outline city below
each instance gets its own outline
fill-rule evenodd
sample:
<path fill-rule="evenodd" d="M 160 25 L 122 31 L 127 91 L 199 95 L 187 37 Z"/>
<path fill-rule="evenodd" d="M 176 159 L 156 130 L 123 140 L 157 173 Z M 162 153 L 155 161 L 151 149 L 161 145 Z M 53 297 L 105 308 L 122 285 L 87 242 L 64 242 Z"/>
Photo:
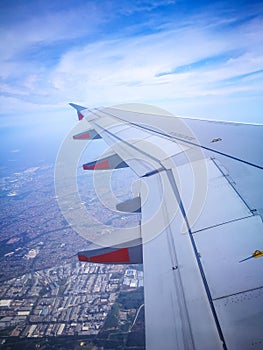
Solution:
<path fill-rule="evenodd" d="M 29 344 L 39 345 L 44 349 L 52 348 L 50 341 L 56 339 L 72 339 L 73 343 L 66 341 L 69 346 L 85 348 L 86 344 L 95 349 L 138 349 L 144 349 L 144 320 L 143 273 L 141 265 L 111 265 L 80 263 L 75 253 L 88 247 L 88 243 L 76 234 L 63 218 L 56 203 L 53 183 L 53 169 L 50 165 L 29 169 L 1 179 L 1 246 L 0 265 L 1 269 L 0 304 L 0 349 L 30 349 Z M 94 216 L 98 216 L 101 221 L 128 222 L 136 219 L 123 216 L 111 218 L 106 210 L 99 210 L 93 204 Z M 87 203 L 96 201 L 94 191 L 91 187 L 84 199 Z M 55 344 L 55 349 L 66 349 L 65 344 Z M 125 184 L 120 191 L 125 192 Z M 86 176 L 82 181 L 88 181 Z"/>

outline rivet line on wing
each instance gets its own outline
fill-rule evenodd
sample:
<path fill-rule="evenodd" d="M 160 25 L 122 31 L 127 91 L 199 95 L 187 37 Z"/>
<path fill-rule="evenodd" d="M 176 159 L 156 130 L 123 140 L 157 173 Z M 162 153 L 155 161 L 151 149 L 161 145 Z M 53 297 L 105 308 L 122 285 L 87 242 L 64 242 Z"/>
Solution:
<path fill-rule="evenodd" d="M 132 125 L 138 128 L 140 128 L 151 132 L 168 138 L 177 140 L 193 146 L 199 147 L 208 151 L 210 151 L 221 155 L 232 159 L 249 165 L 260 169 L 263 170 L 263 167 L 259 165 L 255 164 L 231 155 L 213 149 L 199 144 L 191 141 L 189 141 L 173 136 L 164 133 L 150 128 L 145 126 L 139 125 L 135 123 L 131 122 L 128 122 Z M 106 112 L 102 110 L 101 112 L 105 114 L 107 114 L 114 117 L 119 120 L 127 122 L 127 120 L 121 118 L 109 112 Z"/>
<path fill-rule="evenodd" d="M 160 169 L 159 167 L 158 172 L 161 170 L 165 170 L 165 169 L 160 162 L 161 161 L 157 158 L 135 146 L 135 145 L 130 143 L 118 136 L 106 129 L 104 129 L 95 121 L 91 123 L 94 124 L 104 132 L 108 134 L 114 138 L 130 147 L 140 153 L 145 155 L 147 157 L 151 159 L 159 164 L 160 164 Z M 97 114 L 93 112 L 95 115 Z"/>

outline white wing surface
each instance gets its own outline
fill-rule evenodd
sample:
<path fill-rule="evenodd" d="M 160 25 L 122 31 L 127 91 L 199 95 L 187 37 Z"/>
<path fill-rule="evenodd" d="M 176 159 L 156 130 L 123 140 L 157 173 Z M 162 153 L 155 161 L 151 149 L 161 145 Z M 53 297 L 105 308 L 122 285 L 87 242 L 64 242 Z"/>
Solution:
<path fill-rule="evenodd" d="M 86 109 L 75 105 L 82 123 L 88 122 L 96 136 L 104 139 L 112 148 L 110 156 L 86 166 L 90 169 L 102 169 L 129 166 L 139 177 L 139 197 L 130 206 L 141 206 L 130 211 L 141 211 L 140 240 L 124 254 L 125 244 L 118 247 L 107 247 L 96 251 L 96 261 L 111 262 L 138 262 L 143 258 L 144 271 L 146 332 L 146 349 L 263 349 L 263 343 L 263 212 L 263 142 L 263 125 L 217 122 L 170 116 L 153 113 L 142 113 L 115 108 Z M 93 251 L 82 253 L 82 260 L 92 261 Z M 110 259 L 104 258 L 111 254 Z"/>

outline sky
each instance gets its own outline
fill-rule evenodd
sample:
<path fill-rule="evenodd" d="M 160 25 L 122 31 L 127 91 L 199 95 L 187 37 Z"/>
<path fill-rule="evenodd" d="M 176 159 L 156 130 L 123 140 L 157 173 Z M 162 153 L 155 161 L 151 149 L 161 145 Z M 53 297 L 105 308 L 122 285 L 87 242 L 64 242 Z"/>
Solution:
<path fill-rule="evenodd" d="M 134 102 L 154 104 L 178 115 L 223 120 L 263 123 L 263 1 L 239 1 L 133 0 L 62 0 L 43 1 L 39 0 L 2 0 L 0 6 L 0 135 L 10 147 L 10 131 L 17 140 L 43 142 L 50 138 L 61 140 L 76 121 L 74 113 L 67 104 L 73 102 L 92 107 Z"/>

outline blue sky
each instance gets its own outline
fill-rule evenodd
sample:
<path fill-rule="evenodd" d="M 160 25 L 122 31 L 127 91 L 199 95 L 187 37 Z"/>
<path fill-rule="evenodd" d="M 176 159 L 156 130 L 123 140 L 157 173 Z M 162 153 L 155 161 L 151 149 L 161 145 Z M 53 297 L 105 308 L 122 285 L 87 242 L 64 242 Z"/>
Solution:
<path fill-rule="evenodd" d="M 263 1 L 214 1 L 154 0 L 150 1 L 126 0 L 89 0 L 48 1 L 34 0 L 22 1 L 2 0 L 0 6 L 0 36 L 1 40 L 0 59 L 1 74 L 0 81 L 0 113 L 1 127 L 27 127 L 63 133 L 75 122 L 67 102 L 73 102 L 91 106 L 109 105 L 128 102 L 135 102 L 155 104 L 176 114 L 203 118 L 257 122 L 262 122 L 263 62 Z"/>

